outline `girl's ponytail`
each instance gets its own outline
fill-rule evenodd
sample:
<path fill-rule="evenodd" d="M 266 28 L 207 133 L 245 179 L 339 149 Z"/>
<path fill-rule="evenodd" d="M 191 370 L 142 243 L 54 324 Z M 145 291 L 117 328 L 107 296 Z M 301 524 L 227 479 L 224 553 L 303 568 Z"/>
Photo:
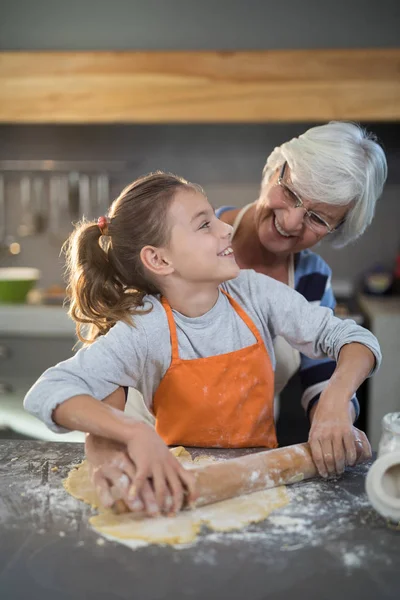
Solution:
<path fill-rule="evenodd" d="M 92 343 L 98 336 L 106 334 L 112 326 L 120 320 L 132 325 L 132 314 L 149 312 L 143 309 L 145 295 L 160 293 L 146 271 L 140 257 L 141 249 L 148 244 L 159 248 L 169 242 L 170 230 L 168 215 L 169 208 L 178 189 L 199 191 L 199 187 L 171 174 L 160 172 L 155 172 L 141 178 L 126 187 L 110 207 L 109 218 L 100 217 L 97 223 L 85 221 L 79 222 L 64 247 L 66 258 L 67 289 L 70 301 L 69 314 L 76 323 L 76 329 L 79 340 L 87 344 Z"/>
<path fill-rule="evenodd" d="M 115 268 L 110 263 L 108 252 L 110 245 L 110 240 L 105 240 L 97 223 L 82 221 L 71 235 L 65 246 L 66 258 L 66 269 L 68 280 L 67 290 L 70 301 L 69 315 L 76 323 L 76 332 L 80 341 L 87 344 L 93 342 L 98 336 L 103 335 L 119 320 L 131 322 L 127 315 L 136 307 L 143 305 L 143 298 L 146 291 L 132 290 L 128 293 Z"/>

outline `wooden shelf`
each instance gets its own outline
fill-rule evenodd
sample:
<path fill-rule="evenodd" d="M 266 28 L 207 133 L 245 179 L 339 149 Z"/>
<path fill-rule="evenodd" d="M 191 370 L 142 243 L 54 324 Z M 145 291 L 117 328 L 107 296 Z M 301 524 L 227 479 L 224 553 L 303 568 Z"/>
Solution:
<path fill-rule="evenodd" d="M 193 123 L 212 122 L 225 123 L 242 122 L 325 121 L 332 119 L 392 121 L 400 119 L 400 49 L 372 49 L 344 50 L 306 50 L 233 52 L 209 51 L 161 52 L 0 52 L 0 121 L 10 123 Z"/>

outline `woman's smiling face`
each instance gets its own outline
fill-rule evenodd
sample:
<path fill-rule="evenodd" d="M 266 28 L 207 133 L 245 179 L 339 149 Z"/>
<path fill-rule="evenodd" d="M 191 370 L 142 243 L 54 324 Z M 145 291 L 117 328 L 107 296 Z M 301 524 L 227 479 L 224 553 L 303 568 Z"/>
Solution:
<path fill-rule="evenodd" d="M 343 221 L 349 209 L 349 205 L 345 206 L 337 206 L 321 202 L 312 202 L 305 198 L 301 198 L 305 208 L 290 206 L 287 201 L 285 187 L 278 184 L 279 171 L 276 171 L 269 182 L 264 188 L 256 207 L 256 225 L 260 242 L 266 250 L 277 255 L 295 253 L 313 246 L 330 233 L 326 228 L 319 231 L 312 230 L 305 222 L 306 209 L 320 216 L 333 229 Z M 292 190 L 294 187 L 289 178 L 289 169 L 287 169 L 286 178 Z"/>

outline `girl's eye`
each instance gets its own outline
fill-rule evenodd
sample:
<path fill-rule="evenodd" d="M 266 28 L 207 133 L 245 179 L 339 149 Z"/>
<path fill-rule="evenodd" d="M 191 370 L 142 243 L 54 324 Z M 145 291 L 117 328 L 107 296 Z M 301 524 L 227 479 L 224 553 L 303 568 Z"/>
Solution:
<path fill-rule="evenodd" d="M 208 220 L 207 222 L 203 223 L 200 228 L 201 229 L 205 229 L 210 227 L 210 223 Z"/>

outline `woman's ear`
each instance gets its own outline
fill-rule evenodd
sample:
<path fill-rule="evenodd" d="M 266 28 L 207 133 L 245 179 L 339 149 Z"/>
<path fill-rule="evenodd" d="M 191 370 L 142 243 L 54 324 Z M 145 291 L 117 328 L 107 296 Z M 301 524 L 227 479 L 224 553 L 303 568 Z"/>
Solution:
<path fill-rule="evenodd" d="M 171 274 L 174 270 L 172 264 L 169 260 L 166 253 L 163 248 L 159 248 L 151 246 L 146 246 L 141 249 L 140 256 L 141 260 L 145 268 L 151 273 L 158 276 L 163 276 Z"/>

